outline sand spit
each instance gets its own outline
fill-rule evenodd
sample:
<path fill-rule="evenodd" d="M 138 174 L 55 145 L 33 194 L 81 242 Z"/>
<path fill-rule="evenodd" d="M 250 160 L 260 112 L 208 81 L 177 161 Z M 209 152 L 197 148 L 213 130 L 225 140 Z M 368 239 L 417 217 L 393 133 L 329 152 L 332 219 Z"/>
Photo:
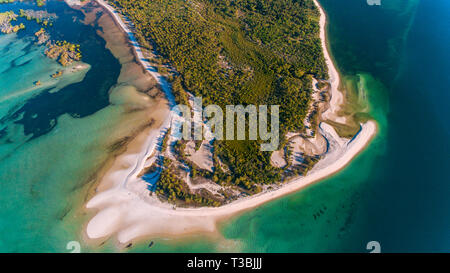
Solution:
<path fill-rule="evenodd" d="M 319 9 L 321 15 L 320 18 L 320 37 L 324 55 L 328 69 L 329 78 L 329 82 L 331 86 L 330 94 L 331 98 L 329 104 L 330 108 L 322 114 L 322 119 L 325 120 L 329 119 L 329 120 L 344 124 L 346 123 L 346 117 L 342 116 L 339 116 L 339 111 L 341 107 L 344 102 L 344 97 L 342 93 L 338 90 L 340 83 L 340 77 L 334 64 L 331 58 L 327 47 L 326 32 L 326 15 L 323 9 L 317 1 L 318 0 L 313 0 L 315 4 Z"/>

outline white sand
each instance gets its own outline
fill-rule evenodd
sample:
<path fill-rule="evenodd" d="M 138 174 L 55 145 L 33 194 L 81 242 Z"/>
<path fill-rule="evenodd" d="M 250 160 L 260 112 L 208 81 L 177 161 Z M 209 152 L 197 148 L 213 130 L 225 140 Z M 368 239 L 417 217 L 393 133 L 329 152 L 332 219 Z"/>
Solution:
<path fill-rule="evenodd" d="M 270 161 L 272 166 L 279 168 L 285 167 L 287 164 L 286 160 L 284 158 L 284 150 L 277 150 L 279 151 L 275 151 L 271 154 Z"/>
<path fill-rule="evenodd" d="M 218 208 L 181 208 L 173 209 L 170 205 L 159 202 L 156 198 L 149 196 L 145 184 L 137 179 L 130 180 L 129 186 L 119 182 L 126 180 L 129 169 L 118 171 L 105 179 L 118 182 L 109 189 L 98 194 L 88 202 L 87 207 L 100 209 L 97 214 L 87 225 L 87 235 L 93 239 L 112 235 L 116 232 L 119 242 L 125 244 L 133 239 L 144 236 L 159 235 L 178 235 L 196 232 L 214 232 L 218 220 L 257 206 L 298 190 L 327 177 L 345 167 L 367 144 L 376 132 L 376 124 L 372 120 L 362 125 L 360 132 L 352 141 L 343 142 L 339 139 L 331 138 L 337 135 L 332 127 L 325 123 L 321 123 L 321 131 L 327 138 L 333 148 L 310 172 L 307 176 L 298 178 L 288 183 L 279 189 L 248 197 Z M 125 155 L 117 160 L 118 164 L 128 164 L 133 170 L 135 159 L 131 156 Z"/>
<path fill-rule="evenodd" d="M 196 144 L 192 143 L 190 148 L 191 154 L 188 158 L 190 160 L 197 166 L 202 169 L 207 170 L 212 172 L 214 165 L 213 160 L 213 156 L 212 152 L 213 148 L 209 141 L 204 140 L 201 145 L 199 149 L 195 152 L 195 145 Z"/>
<path fill-rule="evenodd" d="M 351 140 L 342 139 L 338 137 L 334 129 L 326 123 L 321 123 L 319 131 L 327 140 L 330 145 L 325 157 L 306 176 L 295 179 L 278 189 L 247 197 L 218 208 L 179 208 L 175 209 L 169 204 L 160 202 L 156 197 L 150 196 L 145 183 L 141 180 L 137 176 L 145 165 L 146 159 L 153 153 L 157 140 L 161 135 L 161 130 L 153 130 L 144 132 L 133 142 L 140 143 L 142 148 L 136 150 L 136 145 L 130 145 L 127 152 L 117 158 L 112 168 L 113 171 L 105 175 L 100 183 L 102 190 L 87 203 L 87 208 L 97 210 L 96 215 L 87 223 L 86 233 L 90 239 L 102 238 L 116 234 L 119 242 L 125 244 L 134 239 L 148 236 L 181 235 L 196 232 L 214 232 L 218 221 L 237 213 L 257 206 L 303 188 L 306 186 L 330 176 L 346 166 L 358 153 L 362 151 L 376 133 L 377 127 L 375 122 L 370 121 L 362 125 L 359 133 Z M 343 101 L 342 95 L 337 89 L 339 82 L 339 76 L 330 59 L 325 44 L 325 15 L 321 9 L 321 37 L 330 73 L 332 88 L 332 98 L 328 118 L 341 121 L 344 120 L 336 115 L 340 105 Z M 117 14 L 103 0 L 97 0 L 98 3 L 107 8 L 123 28 L 127 29 Z M 135 50 L 139 56 L 139 47 Z M 144 67 L 149 64 L 142 63 Z M 160 78 L 159 73 L 156 78 Z"/>
<path fill-rule="evenodd" d="M 309 156 L 322 155 L 327 151 L 327 143 L 325 139 L 319 132 L 314 138 L 305 138 L 301 136 L 296 136 L 290 139 L 288 143 L 290 145 L 292 153 L 291 158 L 292 156 L 292 163 L 295 165 L 298 160 L 299 155 L 304 154 Z M 302 162 L 297 162 L 300 163 Z"/>

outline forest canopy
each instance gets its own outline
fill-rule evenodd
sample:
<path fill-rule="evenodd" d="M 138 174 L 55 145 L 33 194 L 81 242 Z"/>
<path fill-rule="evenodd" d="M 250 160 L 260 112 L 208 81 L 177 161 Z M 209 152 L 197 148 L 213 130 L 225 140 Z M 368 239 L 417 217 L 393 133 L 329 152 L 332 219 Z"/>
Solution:
<path fill-rule="evenodd" d="M 153 49 L 164 58 L 164 62 L 175 68 L 177 74 L 172 80 L 172 88 L 178 102 L 186 104 L 186 91 L 203 98 L 203 105 L 216 104 L 223 106 L 231 104 L 280 105 L 280 136 L 289 131 L 304 131 L 304 120 L 311 102 L 312 78 L 327 79 L 327 68 L 321 47 L 319 21 L 321 15 L 312 0 L 199 0 L 195 1 L 175 0 L 116 0 L 109 2 L 120 10 L 134 23 L 136 35 L 142 44 L 152 45 Z M 261 152 L 257 141 L 216 141 L 214 145 L 216 158 L 228 166 L 233 173 L 232 183 L 244 188 L 251 188 L 253 184 L 271 183 L 280 178 L 281 170 L 270 165 L 270 152 Z M 221 179 L 227 178 L 216 168 L 216 175 Z"/>

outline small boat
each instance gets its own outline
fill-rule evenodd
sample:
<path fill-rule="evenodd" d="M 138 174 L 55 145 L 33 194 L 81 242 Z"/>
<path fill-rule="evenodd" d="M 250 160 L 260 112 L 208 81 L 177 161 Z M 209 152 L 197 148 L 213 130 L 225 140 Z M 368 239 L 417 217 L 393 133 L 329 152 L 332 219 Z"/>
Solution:
<path fill-rule="evenodd" d="M 148 246 L 148 248 L 152 247 L 154 243 L 155 242 L 151 241 Z"/>

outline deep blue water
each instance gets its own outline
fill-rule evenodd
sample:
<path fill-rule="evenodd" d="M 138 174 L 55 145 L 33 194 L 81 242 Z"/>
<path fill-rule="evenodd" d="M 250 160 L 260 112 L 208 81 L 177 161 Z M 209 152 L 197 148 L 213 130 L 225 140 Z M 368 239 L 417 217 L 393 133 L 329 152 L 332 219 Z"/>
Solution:
<path fill-rule="evenodd" d="M 388 149 L 384 160 L 380 163 L 377 171 L 380 175 L 379 183 L 374 183 L 371 192 L 375 198 L 367 198 L 363 209 L 371 216 L 364 237 L 379 238 L 383 243 L 384 251 L 450 251 L 450 177 L 449 173 L 450 161 L 450 76 L 450 56 L 448 47 L 450 43 L 450 2 L 445 0 L 423 0 L 418 5 L 416 15 L 407 38 L 399 74 L 389 89 L 390 112 L 388 116 L 389 130 L 387 141 Z"/>
<path fill-rule="evenodd" d="M 360 72 L 369 73 L 383 84 L 387 90 L 383 105 L 373 101 L 375 107 L 388 107 L 387 116 L 386 138 L 381 140 L 386 151 L 373 162 L 373 166 L 361 192 L 363 196 L 358 204 L 358 215 L 351 228 L 350 236 L 340 242 L 340 249 L 347 251 L 358 251 L 360 243 L 375 240 L 380 242 L 383 251 L 421 252 L 430 251 L 450 251 L 450 148 L 449 142 L 450 132 L 450 56 L 448 48 L 450 44 L 450 1 L 442 0 L 422 0 L 405 15 L 400 14 L 406 11 L 401 5 L 410 1 L 382 1 L 381 7 L 358 6 L 355 1 L 321 0 L 330 15 L 331 21 L 330 34 L 332 51 L 343 74 L 351 75 Z M 357 9 L 365 10 L 362 16 L 352 16 Z M 391 4 L 400 8 L 383 10 L 384 6 Z"/>

